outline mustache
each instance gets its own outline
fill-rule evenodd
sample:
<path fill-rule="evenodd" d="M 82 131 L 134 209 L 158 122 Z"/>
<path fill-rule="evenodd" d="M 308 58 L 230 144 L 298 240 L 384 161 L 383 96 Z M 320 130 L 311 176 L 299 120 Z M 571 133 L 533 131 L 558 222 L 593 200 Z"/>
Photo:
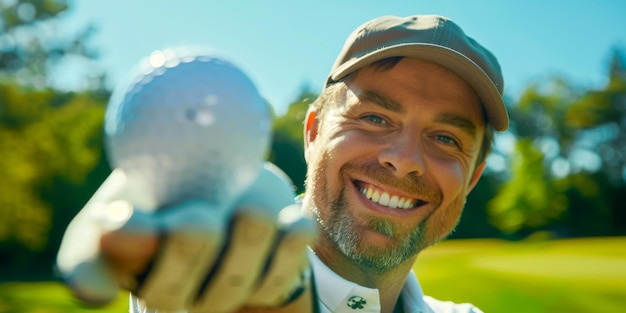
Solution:
<path fill-rule="evenodd" d="M 349 174 L 352 173 L 357 173 L 372 179 L 378 184 L 400 190 L 411 195 L 415 196 L 419 199 L 432 203 L 440 204 L 442 200 L 442 192 L 439 188 L 430 186 L 422 176 L 408 175 L 402 178 L 397 177 L 388 169 L 384 167 L 377 162 L 371 162 L 363 164 L 348 163 L 342 166 L 342 172 Z"/>

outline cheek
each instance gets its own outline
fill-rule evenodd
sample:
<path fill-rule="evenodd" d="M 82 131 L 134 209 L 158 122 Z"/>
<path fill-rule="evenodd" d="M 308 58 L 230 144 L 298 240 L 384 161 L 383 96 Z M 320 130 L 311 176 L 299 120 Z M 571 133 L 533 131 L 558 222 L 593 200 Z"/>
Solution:
<path fill-rule="evenodd" d="M 460 196 L 464 196 L 466 193 L 467 187 L 471 178 L 471 174 L 469 168 L 462 163 L 451 159 L 442 159 L 432 163 L 429 169 L 431 174 L 437 182 L 443 193 L 444 202 L 449 202 Z"/>
<path fill-rule="evenodd" d="M 356 158 L 355 151 L 360 151 L 349 144 L 353 141 L 347 140 L 347 136 L 337 136 L 330 138 L 323 136 L 318 136 L 317 140 L 309 145 L 307 152 L 308 161 L 307 168 L 306 188 L 308 193 L 310 192 L 317 207 L 322 210 L 327 204 L 327 202 L 335 199 L 344 187 L 345 184 L 341 169 L 344 165 L 350 162 Z"/>
<path fill-rule="evenodd" d="M 326 162 L 324 157 L 325 151 L 318 149 L 316 144 L 311 144 L 307 150 L 307 178 L 306 176 L 307 190 L 310 191 L 315 191 L 318 184 L 321 179 L 323 179 L 324 173 L 325 164 Z"/>
<path fill-rule="evenodd" d="M 445 206 L 441 207 L 430 217 L 426 228 L 427 232 L 425 235 L 428 241 L 433 243 L 443 239 L 454 229 L 460 220 L 465 202 L 464 196 L 459 196 L 454 199 Z"/>
<path fill-rule="evenodd" d="M 328 190 L 334 190 L 331 186 L 335 184 L 332 179 L 334 170 L 334 156 L 331 148 L 325 141 L 323 144 L 321 140 L 310 145 L 308 152 L 306 185 L 307 193 L 310 193 L 319 209 L 319 204 L 323 204 L 328 198 Z"/>
<path fill-rule="evenodd" d="M 469 168 L 464 166 L 461 162 L 448 160 L 436 163 L 436 168 L 430 167 L 431 172 L 434 176 L 443 193 L 443 202 L 430 217 L 428 221 L 427 232 L 426 236 L 432 241 L 436 241 L 446 237 L 456 226 L 461 216 L 465 204 L 468 185 L 470 177 Z"/>

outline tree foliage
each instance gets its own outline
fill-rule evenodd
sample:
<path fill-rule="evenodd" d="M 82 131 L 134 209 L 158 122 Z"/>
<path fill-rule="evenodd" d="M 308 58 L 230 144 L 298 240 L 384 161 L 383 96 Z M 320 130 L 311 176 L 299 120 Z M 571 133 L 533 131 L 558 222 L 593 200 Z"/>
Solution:
<path fill-rule="evenodd" d="M 581 89 L 559 78 L 531 85 L 510 110 L 512 121 L 512 131 L 517 139 L 514 150 L 510 155 L 511 168 L 510 181 L 504 185 L 497 195 L 488 205 L 493 224 L 505 233 L 514 234 L 524 234 L 539 229 L 547 229 L 566 236 L 613 235 L 624 234 L 626 222 L 624 215 L 619 209 L 625 200 L 623 191 L 626 185 L 626 69 L 623 55 L 615 50 L 606 86 L 596 90 Z"/>
<path fill-rule="evenodd" d="M 489 202 L 488 208 L 491 221 L 497 228 L 507 233 L 512 233 L 524 227 L 536 229 L 560 218 L 569 205 L 568 200 L 562 193 L 555 182 L 549 179 L 549 175 L 543 165 L 544 155 L 534 147 L 529 139 L 521 139 L 517 144 L 512 157 L 511 168 L 513 180 L 504 185 L 496 197 Z"/>
<path fill-rule="evenodd" d="M 65 1 L 46 0 L 0 1 L 0 191 L 0 273 L 7 272 L 0 277 L 37 273 L 34 268 L 50 273 L 52 267 L 32 266 L 43 259 L 51 261 L 63 231 L 70 219 L 82 206 L 97 186 L 94 182 L 104 180 L 101 176 L 108 166 L 102 155 L 102 128 L 105 102 L 108 92 L 98 89 L 75 92 L 63 92 L 50 87 L 49 70 L 67 57 L 77 55 L 87 58 L 91 57 L 84 47 L 84 33 L 75 38 L 67 39 L 56 36 L 52 23 L 68 8 Z"/>
<path fill-rule="evenodd" d="M 31 252 L 49 252 L 56 244 L 62 230 L 73 216 L 84 203 L 93 189 L 88 181 L 92 172 L 102 161 L 102 129 L 104 110 L 104 100 L 89 93 L 60 93 L 50 89 L 40 89 L 36 90 L 22 87 L 15 83 L 0 84 L 0 178 L 0 187 L 3 191 L 0 195 L 0 249 L 12 247 L 14 253 L 22 249 Z M 5 262 L 17 262 L 10 256 L 0 258 Z"/>
<path fill-rule="evenodd" d="M 275 120 L 273 128 L 273 140 L 269 160 L 279 166 L 292 180 L 296 188 L 296 192 L 300 193 L 304 191 L 304 182 L 306 174 L 306 164 L 304 159 L 303 136 L 303 122 L 307 110 L 310 103 L 316 99 L 317 95 L 304 87 L 296 100 L 290 104 L 286 113 Z"/>
<path fill-rule="evenodd" d="M 91 60 L 97 57 L 95 50 L 89 49 L 86 43 L 96 30 L 91 26 L 87 26 L 80 33 L 67 35 L 59 33 L 59 20 L 68 9 L 69 5 L 67 0 L 12 0 L 10 1 L 0 1 L 0 72 L 15 79 L 22 85 L 30 85 L 39 88 L 45 88 L 51 84 L 51 72 L 65 60 L 72 58 Z M 101 88 L 103 73 L 95 73 L 93 77 L 86 77 L 91 83 L 93 89 Z"/>

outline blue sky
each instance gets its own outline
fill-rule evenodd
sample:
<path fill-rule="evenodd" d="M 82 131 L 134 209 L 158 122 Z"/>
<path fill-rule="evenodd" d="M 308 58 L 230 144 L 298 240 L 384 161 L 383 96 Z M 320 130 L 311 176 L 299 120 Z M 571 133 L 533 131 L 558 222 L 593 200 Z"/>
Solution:
<path fill-rule="evenodd" d="M 64 32 L 74 32 L 92 23 L 98 30 L 89 44 L 101 53 L 96 68 L 107 72 L 112 87 L 122 79 L 135 64 L 154 50 L 178 46 L 198 46 L 208 48 L 238 64 L 253 80 L 261 92 L 281 114 L 304 86 L 308 85 L 314 91 L 319 92 L 330 68 L 345 39 L 352 30 L 367 20 L 382 15 L 441 14 L 453 19 L 470 35 L 489 48 L 499 58 L 505 77 L 505 93 L 515 98 L 528 83 L 556 75 L 563 76 L 578 85 L 591 88 L 604 84 L 611 49 L 617 47 L 626 52 L 626 1 L 614 0 L 575 1 L 557 0 L 499 1 L 475 0 L 354 0 L 306 0 L 243 0 L 239 1 L 191 0 L 80 0 L 75 0 L 61 25 Z M 78 71 L 67 71 L 57 83 L 62 87 L 80 86 L 81 80 Z"/>

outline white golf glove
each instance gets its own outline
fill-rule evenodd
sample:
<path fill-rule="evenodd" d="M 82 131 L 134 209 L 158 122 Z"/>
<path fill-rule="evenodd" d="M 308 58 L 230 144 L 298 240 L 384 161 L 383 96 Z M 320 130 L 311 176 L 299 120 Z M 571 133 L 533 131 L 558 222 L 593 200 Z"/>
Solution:
<path fill-rule="evenodd" d="M 79 298 L 94 304 L 107 302 L 113 299 L 121 289 L 131 290 L 143 307 L 160 312 L 178 312 L 187 310 L 192 313 L 215 312 L 233 312 L 243 307 L 276 307 L 285 303 L 302 284 L 307 269 L 306 248 L 316 235 L 313 224 L 301 214 L 299 205 L 294 204 L 294 195 L 291 183 L 284 173 L 270 163 L 266 163 L 257 178 L 235 203 L 234 209 L 211 207 L 210 203 L 200 199 L 191 199 L 152 213 L 134 209 L 125 194 L 123 173 L 113 173 L 68 227 L 59 252 L 57 263 L 59 271 Z M 159 247 L 149 265 L 139 277 L 118 270 L 113 260 L 101 248 L 102 234 L 115 235 L 120 238 L 138 236 L 160 238 Z"/>

